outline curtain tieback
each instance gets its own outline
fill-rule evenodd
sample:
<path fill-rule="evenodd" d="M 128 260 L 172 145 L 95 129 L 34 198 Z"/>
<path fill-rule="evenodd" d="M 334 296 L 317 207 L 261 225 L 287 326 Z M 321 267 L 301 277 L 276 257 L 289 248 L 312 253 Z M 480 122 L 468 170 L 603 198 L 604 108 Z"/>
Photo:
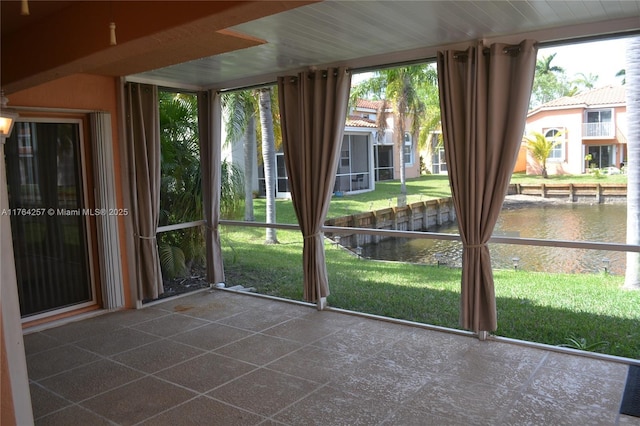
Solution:
<path fill-rule="evenodd" d="M 155 240 L 156 238 L 156 236 L 155 235 L 150 237 L 139 235 L 138 234 L 137 238 L 147 240 Z"/>
<path fill-rule="evenodd" d="M 317 236 L 321 236 L 322 234 L 323 233 L 319 231 L 317 232 L 309 235 L 303 236 L 303 239 L 307 239 L 314 238 Z"/>
<path fill-rule="evenodd" d="M 218 230 L 218 226 L 215 226 L 205 225 L 205 229 L 209 231 L 216 231 Z"/>
<path fill-rule="evenodd" d="M 464 245 L 463 243 L 463 249 L 466 248 L 479 248 L 486 247 L 487 245 L 487 243 L 482 243 L 482 244 Z"/>

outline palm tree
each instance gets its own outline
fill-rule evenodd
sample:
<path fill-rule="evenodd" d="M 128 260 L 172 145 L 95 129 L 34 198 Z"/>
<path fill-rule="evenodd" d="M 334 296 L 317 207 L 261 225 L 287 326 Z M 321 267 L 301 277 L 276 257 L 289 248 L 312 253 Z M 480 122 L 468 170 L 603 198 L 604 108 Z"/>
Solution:
<path fill-rule="evenodd" d="M 246 90 L 241 91 L 235 91 L 223 94 L 222 98 L 227 134 L 225 144 L 230 145 L 238 141 L 242 141 L 243 147 L 245 210 L 244 221 L 254 221 L 253 196 L 253 167 L 256 156 L 256 112 L 258 109 L 256 99 L 252 91 Z"/>
<path fill-rule="evenodd" d="M 565 70 L 561 67 L 550 64 L 556 56 L 556 52 L 548 56 L 543 56 L 537 60 L 530 104 L 530 108 L 540 105 L 563 96 L 571 95 L 572 89 L 565 75 Z"/>
<path fill-rule="evenodd" d="M 587 74 L 583 73 L 577 73 L 572 82 L 574 86 L 572 90 L 571 96 L 581 92 L 582 90 L 587 89 L 589 90 L 594 88 L 599 76 L 591 73 Z"/>
<path fill-rule="evenodd" d="M 275 193 L 276 191 L 276 157 L 275 140 L 272 110 L 272 100 L 273 92 L 271 87 L 259 88 L 259 111 L 261 128 L 262 150 L 265 180 L 266 196 L 266 223 L 276 223 Z M 278 243 L 277 236 L 275 228 L 266 228 L 265 244 L 274 244 Z"/>
<path fill-rule="evenodd" d="M 400 166 L 401 195 L 406 197 L 406 171 L 404 157 L 405 133 L 409 133 L 413 136 L 411 140 L 417 140 L 421 122 L 424 118 L 425 110 L 425 99 L 419 95 L 427 93 L 426 86 L 436 86 L 437 78 L 434 68 L 426 65 L 411 65 L 403 67 L 387 69 L 376 71 L 371 79 L 363 81 L 352 89 L 351 96 L 352 104 L 356 99 L 370 96 L 387 101 L 392 108 L 394 117 L 394 142 L 396 154 L 399 160 Z M 385 122 L 385 102 L 379 110 L 377 118 L 378 122 Z"/>
<path fill-rule="evenodd" d="M 622 77 L 622 79 L 621 84 L 624 85 L 626 84 L 626 69 L 621 69 L 614 75 L 617 77 Z"/>
<path fill-rule="evenodd" d="M 627 149 L 627 230 L 627 244 L 640 245 L 640 37 L 635 37 L 629 41 L 627 48 L 625 77 L 628 82 L 626 94 L 628 132 Z M 624 287 L 631 289 L 640 289 L 640 253 L 628 252 Z"/>
<path fill-rule="evenodd" d="M 557 54 L 558 53 L 554 53 L 548 56 L 543 56 L 536 61 L 536 74 L 541 75 L 556 73 L 562 73 L 565 71 L 562 67 L 556 66 L 552 66 L 551 63 Z"/>
<path fill-rule="evenodd" d="M 523 140 L 529 150 L 534 158 L 540 165 L 542 169 L 542 177 L 547 179 L 548 175 L 546 165 L 546 160 L 548 159 L 552 152 L 562 141 L 560 140 L 561 134 L 560 132 L 556 133 L 553 138 L 546 138 L 543 134 L 533 131 L 529 136 L 525 136 Z"/>

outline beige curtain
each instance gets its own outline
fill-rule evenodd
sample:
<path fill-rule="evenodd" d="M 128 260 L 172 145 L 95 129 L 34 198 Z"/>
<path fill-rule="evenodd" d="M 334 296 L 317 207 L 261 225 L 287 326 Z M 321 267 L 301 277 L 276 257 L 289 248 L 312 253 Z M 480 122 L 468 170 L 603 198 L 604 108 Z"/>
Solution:
<path fill-rule="evenodd" d="M 220 190 L 221 174 L 221 141 L 220 130 L 216 131 L 214 123 L 219 123 L 221 118 L 220 97 L 216 92 L 198 92 L 198 118 L 201 164 L 203 200 L 204 206 L 207 275 L 208 283 L 223 283 L 225 279 L 219 230 Z"/>
<path fill-rule="evenodd" d="M 304 300 L 320 302 L 329 295 L 329 291 L 324 249 L 323 235 L 320 230 L 326 215 L 333 189 L 348 105 L 351 76 L 344 67 L 312 72 L 303 72 L 295 77 L 288 76 L 278 78 L 278 92 L 281 120 L 284 154 L 293 204 L 304 239 L 303 248 Z"/>
<path fill-rule="evenodd" d="M 163 287 L 156 236 L 159 218 L 160 202 L 160 148 L 159 105 L 157 87 L 136 83 L 126 83 L 126 93 L 127 141 L 129 148 L 130 186 L 134 232 L 138 296 L 139 300 L 157 299 L 163 292 Z"/>
<path fill-rule="evenodd" d="M 487 49 L 481 44 L 469 48 L 465 51 L 439 51 L 437 61 L 444 144 L 452 194 L 456 210 L 463 245 L 461 299 L 461 327 L 475 331 L 494 331 L 497 327 L 496 304 L 489 249 L 487 245 L 500 212 L 522 139 L 535 69 L 537 46 L 534 41 L 527 40 L 518 45 L 493 44 Z"/>

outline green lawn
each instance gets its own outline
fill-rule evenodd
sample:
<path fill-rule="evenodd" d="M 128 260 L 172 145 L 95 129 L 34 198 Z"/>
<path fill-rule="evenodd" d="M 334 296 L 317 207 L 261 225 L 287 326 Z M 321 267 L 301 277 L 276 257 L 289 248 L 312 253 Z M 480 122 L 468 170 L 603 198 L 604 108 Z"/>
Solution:
<path fill-rule="evenodd" d="M 640 359 L 640 292 L 622 290 L 623 277 L 603 274 L 554 274 L 496 269 L 494 273 L 498 315 L 497 335 L 553 345 L 566 344 L 572 338 L 590 345 L 598 344 L 597 352 Z M 460 269 L 360 259 L 328 242 L 325 246 L 331 291 L 328 301 L 331 306 L 373 314 L 459 329 L 458 318 L 460 298 Z M 278 230 L 279 245 L 264 245 L 264 229 L 228 227 L 222 234 L 228 285 L 243 285 L 256 288 L 259 292 L 297 300 L 302 300 L 302 238 L 299 232 Z M 334 217 L 395 205 L 399 186 L 397 181 L 377 183 L 374 192 L 332 199 L 329 216 Z M 407 182 L 408 202 L 450 196 L 447 176 L 424 176 Z M 277 200 L 277 223 L 297 223 L 290 200 Z M 567 182 L 564 177 L 546 179 L 517 175 L 511 182 Z M 593 177 L 579 176 L 581 182 L 619 183 L 622 176 Z M 256 221 L 264 221 L 264 200 L 258 199 L 255 203 Z"/>

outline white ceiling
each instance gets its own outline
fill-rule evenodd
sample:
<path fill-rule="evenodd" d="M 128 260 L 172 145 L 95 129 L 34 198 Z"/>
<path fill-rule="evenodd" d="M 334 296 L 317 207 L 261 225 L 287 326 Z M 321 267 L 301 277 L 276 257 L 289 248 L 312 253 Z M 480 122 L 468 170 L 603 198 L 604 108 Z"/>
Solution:
<path fill-rule="evenodd" d="M 180 88 L 232 88 L 275 81 L 276 76 L 313 66 L 342 65 L 357 68 L 433 58 L 438 48 L 485 39 L 492 41 L 517 42 L 524 38 L 533 38 L 541 42 L 545 42 L 615 34 L 626 34 L 640 31 L 640 1 L 601 0 L 457 1 L 334 1 L 330 0 L 297 8 L 289 11 L 235 26 L 229 29 L 268 41 L 262 45 L 168 67 L 131 76 L 131 80 L 142 80 Z"/>

